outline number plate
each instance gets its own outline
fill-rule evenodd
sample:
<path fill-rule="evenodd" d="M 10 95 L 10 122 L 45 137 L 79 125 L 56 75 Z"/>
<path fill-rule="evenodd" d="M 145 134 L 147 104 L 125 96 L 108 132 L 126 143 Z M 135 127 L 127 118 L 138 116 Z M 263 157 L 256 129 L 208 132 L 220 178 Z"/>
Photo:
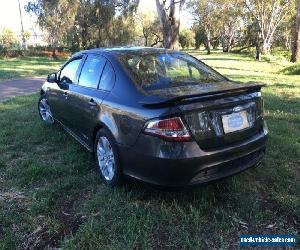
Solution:
<path fill-rule="evenodd" d="M 247 117 L 247 112 L 245 111 L 241 111 L 239 112 L 238 112 L 226 115 L 223 115 L 222 118 L 223 127 L 225 134 L 241 130 L 249 127 L 249 123 Z"/>

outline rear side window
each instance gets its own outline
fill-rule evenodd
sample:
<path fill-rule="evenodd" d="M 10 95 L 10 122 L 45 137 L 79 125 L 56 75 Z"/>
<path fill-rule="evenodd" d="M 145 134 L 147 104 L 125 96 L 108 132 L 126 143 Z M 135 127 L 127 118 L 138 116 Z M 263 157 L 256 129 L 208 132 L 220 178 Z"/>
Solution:
<path fill-rule="evenodd" d="M 60 76 L 60 82 L 63 83 L 73 83 L 75 81 L 76 73 L 80 64 L 81 60 L 81 58 L 79 58 L 74 60 L 73 60 L 66 65 L 61 71 Z"/>
<path fill-rule="evenodd" d="M 114 69 L 113 69 L 111 64 L 107 61 L 101 77 L 99 88 L 99 89 L 109 91 L 113 88 L 115 80 L 115 74 Z"/>
<path fill-rule="evenodd" d="M 82 86 L 93 88 L 97 89 L 101 74 L 102 74 L 103 68 L 106 62 L 105 58 L 101 56 L 97 56 L 89 55 L 84 64 L 80 75 L 78 84 Z"/>

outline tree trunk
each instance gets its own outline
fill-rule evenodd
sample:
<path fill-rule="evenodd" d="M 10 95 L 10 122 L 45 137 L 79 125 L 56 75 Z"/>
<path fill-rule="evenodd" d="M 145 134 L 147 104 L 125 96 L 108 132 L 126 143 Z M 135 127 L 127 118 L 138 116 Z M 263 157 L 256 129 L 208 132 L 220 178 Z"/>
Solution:
<path fill-rule="evenodd" d="M 144 41 L 144 46 L 146 46 L 147 48 L 148 44 L 148 36 L 149 36 L 146 30 L 145 29 L 144 27 L 143 30 L 143 35 L 145 40 Z"/>
<path fill-rule="evenodd" d="M 180 13 L 181 7 L 184 1 L 184 0 L 177 1 L 177 2 L 174 0 L 170 0 L 170 6 L 166 7 L 166 1 L 164 0 L 156 0 L 156 5 L 158 13 L 162 27 L 163 33 L 163 44 L 165 48 L 170 49 L 178 49 L 179 47 L 179 37 L 180 17 Z"/>
<path fill-rule="evenodd" d="M 300 0 L 298 0 L 298 7 L 296 19 L 295 32 L 293 41 L 292 50 L 291 62 L 295 62 L 300 61 Z"/>
<path fill-rule="evenodd" d="M 260 36 L 261 38 L 261 32 L 259 31 L 257 32 L 256 41 L 256 60 L 261 61 L 261 51 L 262 53 L 261 45 L 261 41 Z"/>
<path fill-rule="evenodd" d="M 230 52 L 233 46 L 234 42 L 234 33 L 227 35 L 226 34 L 222 34 L 221 38 L 222 42 L 223 53 L 224 52 Z"/>
<path fill-rule="evenodd" d="M 211 55 L 211 50 L 210 49 L 211 47 L 211 43 L 210 39 L 211 39 L 210 35 L 210 31 L 208 31 L 206 35 L 206 48 L 208 56 L 210 53 Z"/>
<path fill-rule="evenodd" d="M 262 54 L 266 55 L 270 54 L 270 48 L 271 46 L 269 42 L 265 40 L 264 42 L 263 40 L 262 50 Z"/>
<path fill-rule="evenodd" d="M 58 58 L 56 52 L 56 47 L 54 47 L 52 51 L 52 55 L 53 59 L 57 60 Z"/>
<path fill-rule="evenodd" d="M 83 25 L 81 32 L 81 48 L 86 49 L 87 47 L 87 39 L 88 35 L 87 28 L 84 26 Z"/>

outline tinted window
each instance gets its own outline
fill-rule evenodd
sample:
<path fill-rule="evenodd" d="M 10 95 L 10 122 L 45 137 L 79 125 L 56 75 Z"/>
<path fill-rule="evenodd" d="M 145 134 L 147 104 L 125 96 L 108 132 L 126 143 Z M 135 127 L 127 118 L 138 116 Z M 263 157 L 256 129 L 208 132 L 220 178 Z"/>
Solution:
<path fill-rule="evenodd" d="M 104 69 L 102 74 L 100 83 L 99 87 L 100 89 L 110 91 L 113 87 L 115 79 L 115 74 L 113 69 L 110 63 L 107 60 L 107 62 Z"/>
<path fill-rule="evenodd" d="M 96 88 L 98 87 L 98 85 L 102 71 L 106 61 L 106 59 L 100 56 L 88 56 L 87 60 L 85 62 L 80 75 L 79 81 L 79 85 L 87 87 Z"/>
<path fill-rule="evenodd" d="M 224 77 L 203 63 L 186 54 L 180 53 L 153 53 L 149 54 L 144 54 L 126 55 L 120 56 L 120 61 L 128 71 L 138 85 L 145 89 L 153 89 L 168 88 L 185 85 L 195 85 L 212 82 L 225 81 Z"/>
<path fill-rule="evenodd" d="M 81 60 L 81 59 L 82 58 L 73 60 L 66 65 L 61 71 L 60 76 L 60 82 L 67 83 L 73 83 L 75 79 L 77 70 L 80 64 Z"/>

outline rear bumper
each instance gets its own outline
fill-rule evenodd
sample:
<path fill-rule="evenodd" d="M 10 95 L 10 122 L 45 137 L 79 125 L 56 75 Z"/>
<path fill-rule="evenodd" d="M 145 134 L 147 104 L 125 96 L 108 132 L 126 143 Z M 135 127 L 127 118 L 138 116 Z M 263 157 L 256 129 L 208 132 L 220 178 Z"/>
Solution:
<path fill-rule="evenodd" d="M 175 143 L 163 141 L 158 138 L 145 135 L 141 135 L 134 147 L 129 148 L 125 147 L 120 147 L 120 151 L 124 174 L 128 175 L 137 179 L 156 185 L 174 187 L 192 185 L 210 182 L 236 174 L 257 165 L 261 160 L 264 154 L 268 131 L 265 127 L 261 132 L 242 142 L 221 149 L 208 151 L 201 150 L 196 142 Z"/>

